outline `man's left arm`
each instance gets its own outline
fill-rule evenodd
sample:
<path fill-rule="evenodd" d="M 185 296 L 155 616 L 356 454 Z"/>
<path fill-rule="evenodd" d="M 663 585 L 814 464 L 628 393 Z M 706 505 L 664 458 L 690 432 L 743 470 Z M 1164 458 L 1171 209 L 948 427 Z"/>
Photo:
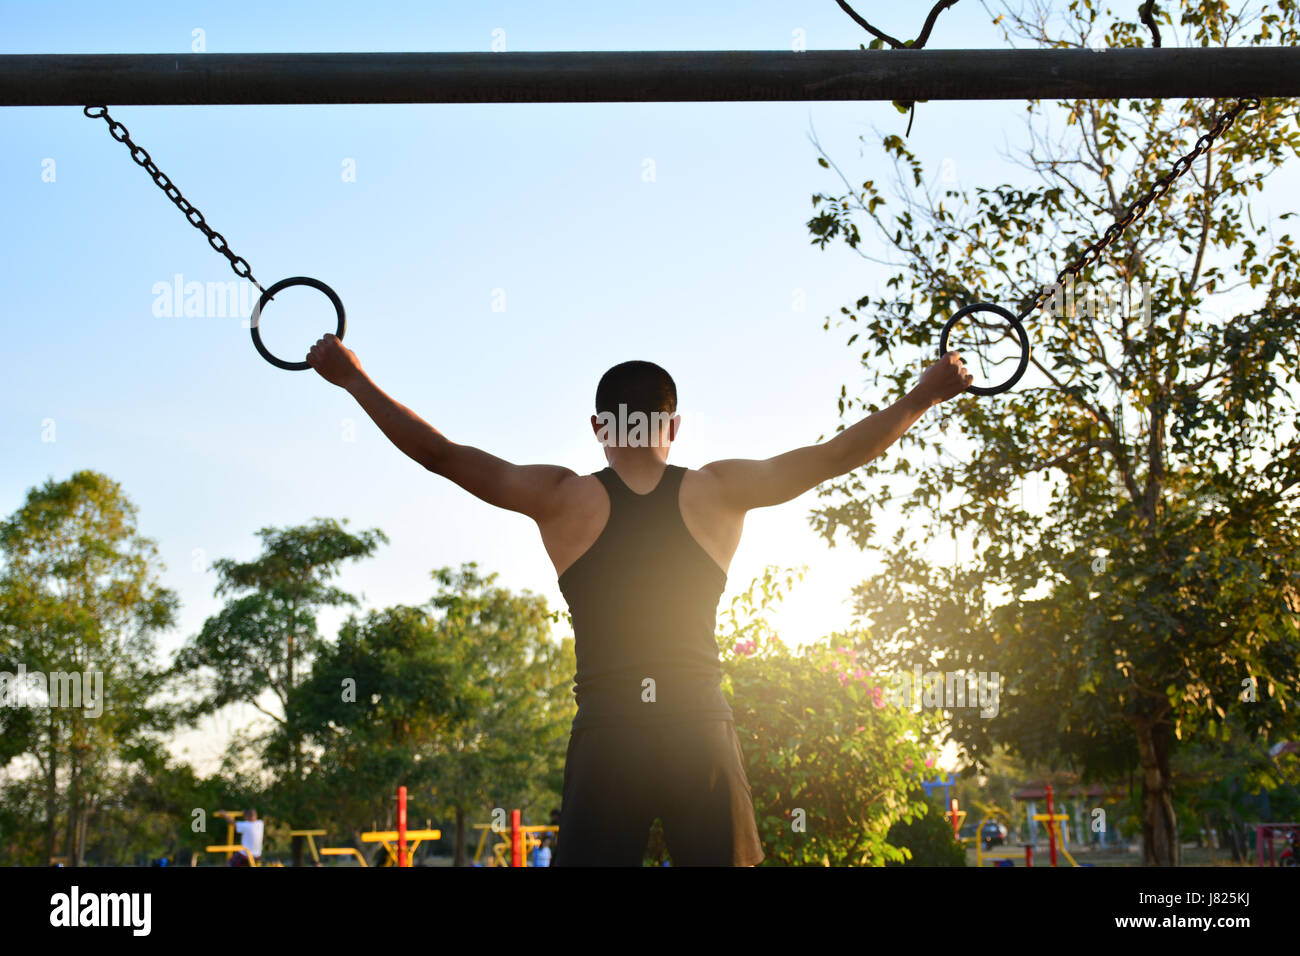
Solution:
<path fill-rule="evenodd" d="M 765 460 L 731 459 L 710 463 L 699 470 L 714 479 L 718 496 L 724 505 L 741 512 L 784 503 L 833 478 L 850 472 L 883 454 L 933 406 L 964 391 L 973 379 L 955 352 L 950 352 L 926 370 L 919 384 L 894 404 L 865 418 L 824 443 L 799 448 Z"/>

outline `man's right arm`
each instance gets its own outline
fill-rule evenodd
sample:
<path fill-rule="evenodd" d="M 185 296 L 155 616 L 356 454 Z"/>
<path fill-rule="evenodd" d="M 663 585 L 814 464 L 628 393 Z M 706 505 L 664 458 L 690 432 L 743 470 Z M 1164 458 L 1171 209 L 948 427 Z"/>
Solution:
<path fill-rule="evenodd" d="M 349 392 L 394 445 L 428 470 L 447 478 L 488 504 L 524 514 L 540 522 L 548 520 L 560 506 L 564 481 L 577 475 L 569 469 L 551 465 L 517 465 L 472 446 L 452 442 L 408 408 L 386 394 L 362 371 L 347 386 Z"/>
<path fill-rule="evenodd" d="M 402 452 L 428 470 L 445 477 L 487 503 L 527 515 L 540 523 L 551 519 L 562 506 L 569 479 L 577 477 L 570 469 L 551 465 L 517 465 L 474 447 L 452 442 L 413 411 L 386 394 L 362 369 L 354 354 L 331 334 L 321 339 L 308 355 L 308 361 L 326 380 L 347 390 L 385 435 Z"/>

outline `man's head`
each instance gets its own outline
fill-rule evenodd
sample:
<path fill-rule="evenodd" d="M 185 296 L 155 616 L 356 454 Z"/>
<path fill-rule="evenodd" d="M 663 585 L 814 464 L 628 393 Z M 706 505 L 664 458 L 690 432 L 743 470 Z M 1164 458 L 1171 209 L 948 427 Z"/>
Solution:
<path fill-rule="evenodd" d="M 612 367 L 602 376 L 596 391 L 596 414 L 591 419 L 594 433 L 607 450 L 618 447 L 663 449 L 658 456 L 666 458 L 668 445 L 675 439 L 681 418 L 676 415 L 677 397 L 675 383 L 666 370 L 653 363 L 645 361 L 628 361 Z"/>

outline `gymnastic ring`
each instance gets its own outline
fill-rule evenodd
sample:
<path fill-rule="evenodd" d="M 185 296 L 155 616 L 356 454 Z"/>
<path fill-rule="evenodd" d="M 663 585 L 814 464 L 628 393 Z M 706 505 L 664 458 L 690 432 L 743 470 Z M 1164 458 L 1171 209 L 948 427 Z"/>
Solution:
<path fill-rule="evenodd" d="M 345 310 L 340 298 L 328 285 L 314 278 L 300 276 L 283 279 L 275 283 L 262 294 L 250 318 L 250 325 L 253 344 L 260 355 L 269 363 L 285 370 L 305 370 L 311 367 L 307 361 L 287 362 L 271 354 L 262 342 L 259 329 L 261 313 L 265 304 L 279 292 L 288 287 L 303 285 L 309 286 L 323 292 L 334 306 L 337 316 L 337 329 L 335 334 L 340 340 L 344 337 L 346 326 Z"/>
<path fill-rule="evenodd" d="M 1020 343 L 1021 356 L 1018 368 L 1008 381 L 994 387 L 972 385 L 966 391 L 978 395 L 996 395 L 1010 390 L 1021 378 L 1027 369 L 1030 355 L 1030 348 L 1027 334 L 1019 318 L 1008 310 L 994 303 L 978 302 L 964 307 L 952 316 L 945 325 L 940 335 L 940 358 L 947 353 L 949 334 L 954 325 L 964 316 L 977 312 L 994 312 L 1006 319 L 1016 333 Z"/>

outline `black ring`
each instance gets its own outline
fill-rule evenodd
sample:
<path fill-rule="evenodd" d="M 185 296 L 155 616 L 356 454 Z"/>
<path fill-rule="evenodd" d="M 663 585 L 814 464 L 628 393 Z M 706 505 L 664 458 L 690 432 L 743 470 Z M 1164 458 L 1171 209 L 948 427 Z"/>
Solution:
<path fill-rule="evenodd" d="M 253 343 L 259 354 L 269 363 L 285 370 L 305 370 L 311 367 L 307 361 L 289 362 L 280 359 L 270 353 L 261 340 L 259 329 L 260 317 L 265 304 L 272 299 L 276 293 L 291 286 L 306 285 L 323 292 L 331 301 L 336 311 L 338 320 L 336 334 L 340 340 L 344 337 L 346 326 L 345 310 L 340 298 L 331 288 L 321 281 L 314 278 L 300 276 L 280 280 L 266 290 L 259 299 L 250 319 L 251 332 Z"/>
<path fill-rule="evenodd" d="M 940 358 L 947 353 L 949 333 L 955 324 L 962 318 L 971 313 L 988 311 L 997 313 L 1007 320 L 1019 338 L 1021 350 L 1021 356 L 1018 368 L 1010 379 L 1001 385 L 991 387 L 971 385 L 966 391 L 978 395 L 995 395 L 1010 390 L 1020 379 L 1027 369 L 1030 355 L 1030 348 L 1027 335 L 1019 318 L 1008 310 L 994 303 L 981 302 L 965 306 L 952 316 L 943 328 L 940 338 Z"/>

